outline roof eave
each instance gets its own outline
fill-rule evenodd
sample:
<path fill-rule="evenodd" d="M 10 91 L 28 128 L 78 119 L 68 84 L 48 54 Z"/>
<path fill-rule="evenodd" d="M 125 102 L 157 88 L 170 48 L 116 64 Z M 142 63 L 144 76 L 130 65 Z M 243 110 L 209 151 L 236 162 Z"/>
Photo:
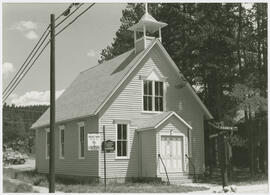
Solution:
<path fill-rule="evenodd" d="M 91 115 L 86 115 L 72 118 L 68 119 L 60 120 L 54 123 L 57 124 L 73 121 L 76 120 L 78 120 L 88 117 L 95 116 L 95 114 L 89 114 Z M 36 125 L 35 127 L 35 123 L 29 128 L 32 129 L 44 128 L 50 125 L 50 123 L 43 124 L 41 125 Z"/>
<path fill-rule="evenodd" d="M 187 85 L 188 89 L 192 92 L 192 94 L 198 102 L 200 106 L 201 106 L 204 111 L 206 115 L 208 120 L 213 119 L 214 119 L 214 118 L 204 104 L 198 96 L 194 90 L 188 82 L 187 81 Z M 165 55 L 176 71 L 179 76 L 179 78 L 182 78 L 182 75 L 181 75 L 177 66 L 167 52 L 160 42 L 157 42 L 161 49 Z"/>
<path fill-rule="evenodd" d="M 157 128 L 166 121 L 173 115 L 177 117 L 180 121 L 190 129 L 192 129 L 192 128 L 186 121 L 173 111 L 160 122 L 155 126 L 155 130 Z"/>
<path fill-rule="evenodd" d="M 155 126 L 151 127 L 147 127 L 136 129 L 136 131 L 141 132 L 141 131 L 156 130 L 158 128 L 172 116 L 174 115 L 176 117 L 186 126 L 188 127 L 188 129 L 192 130 L 192 126 L 190 125 L 176 113 L 173 110 L 171 113 L 159 122 Z"/>
<path fill-rule="evenodd" d="M 99 112 L 107 102 L 113 95 L 116 91 L 129 76 L 134 70 L 137 66 L 148 53 L 151 49 L 158 41 L 158 39 L 154 39 L 156 40 L 154 41 L 153 42 L 147 49 L 142 52 L 144 52 L 143 54 L 137 61 L 129 71 L 126 75 L 117 85 L 109 95 L 103 102 L 96 110 L 94 113 L 94 115 L 97 115 Z"/>
<path fill-rule="evenodd" d="M 144 53 L 137 61 L 126 75 L 114 89 L 110 94 L 96 110 L 93 115 L 97 115 L 102 108 L 115 92 L 117 90 L 133 71 L 142 60 L 148 53 L 153 47 L 153 46 L 157 44 L 163 52 L 166 57 L 176 71 L 180 79 L 183 76 L 181 75 L 177 66 L 167 52 L 158 39 L 155 39 L 151 45 L 144 51 Z M 187 81 L 187 86 L 189 90 L 190 90 L 197 101 L 202 108 L 205 113 L 208 120 L 213 119 L 215 119 L 214 118 L 203 103 L 194 90 L 188 82 Z"/>

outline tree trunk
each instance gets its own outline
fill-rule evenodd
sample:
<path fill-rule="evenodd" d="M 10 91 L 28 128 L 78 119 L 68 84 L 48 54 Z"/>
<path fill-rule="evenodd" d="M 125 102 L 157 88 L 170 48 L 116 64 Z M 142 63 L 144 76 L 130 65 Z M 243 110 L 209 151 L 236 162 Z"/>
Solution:
<path fill-rule="evenodd" d="M 249 105 L 249 120 L 248 124 L 249 132 L 250 148 L 250 170 L 251 178 L 254 178 L 254 164 L 255 166 L 254 159 L 254 142 L 253 127 L 253 122 L 252 118 L 251 109 Z"/>
<path fill-rule="evenodd" d="M 237 43 L 237 53 L 238 59 L 239 69 L 239 73 L 241 79 L 242 77 L 242 69 L 241 54 L 241 45 L 240 47 L 241 40 L 242 24 L 242 7 L 240 2 L 238 5 L 239 12 L 238 23 Z"/>

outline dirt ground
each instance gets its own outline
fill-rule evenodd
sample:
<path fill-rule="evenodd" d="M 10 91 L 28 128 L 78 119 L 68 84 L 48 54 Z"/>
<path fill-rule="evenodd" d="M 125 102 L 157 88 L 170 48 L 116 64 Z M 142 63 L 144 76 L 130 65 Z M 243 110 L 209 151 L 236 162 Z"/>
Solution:
<path fill-rule="evenodd" d="M 267 193 L 269 192 L 269 188 L 268 183 L 257 184 L 256 182 L 256 184 L 244 185 L 235 185 L 237 190 L 236 193 L 252 193 L 256 194 L 259 193 Z M 210 189 L 204 191 L 200 191 L 188 192 L 191 193 L 212 193 L 219 192 L 222 190 L 222 186 L 221 185 L 213 184 L 205 184 L 192 183 L 188 184 L 184 184 L 182 185 L 193 186 L 200 186 L 209 188 Z"/>

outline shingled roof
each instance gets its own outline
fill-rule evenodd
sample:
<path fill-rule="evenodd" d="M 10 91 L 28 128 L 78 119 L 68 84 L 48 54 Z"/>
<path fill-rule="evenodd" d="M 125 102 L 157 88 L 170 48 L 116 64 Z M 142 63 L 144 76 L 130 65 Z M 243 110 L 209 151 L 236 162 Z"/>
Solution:
<path fill-rule="evenodd" d="M 134 49 L 126 52 L 121 55 L 103 63 L 99 64 L 80 73 L 77 77 L 58 99 L 56 101 L 56 122 L 93 115 L 98 108 L 111 93 L 113 90 L 129 71 L 143 54 L 145 50 L 139 53 L 135 54 Z M 50 111 L 49 107 L 46 112 L 33 124 L 31 128 L 35 128 L 48 125 L 49 123 Z"/>
<path fill-rule="evenodd" d="M 138 53 L 133 49 L 122 54 L 112 59 L 101 64 L 99 64 L 80 73 L 77 77 L 58 99 L 56 101 L 56 123 L 85 117 L 87 116 L 96 115 L 108 100 L 126 78 L 135 68 L 148 52 L 156 45 L 160 48 L 161 52 L 168 60 L 182 79 L 182 75 L 176 65 L 158 39 L 156 39 L 144 50 Z M 50 109 L 46 109 L 48 110 L 33 124 L 31 128 L 36 128 L 49 125 Z M 188 82 L 187 87 L 205 112 L 208 119 L 212 119 L 213 117 Z"/>

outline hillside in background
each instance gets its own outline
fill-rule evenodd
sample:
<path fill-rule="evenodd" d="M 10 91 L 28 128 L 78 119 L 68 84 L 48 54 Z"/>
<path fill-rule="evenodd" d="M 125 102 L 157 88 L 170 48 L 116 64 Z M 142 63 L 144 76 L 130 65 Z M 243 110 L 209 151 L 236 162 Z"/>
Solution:
<path fill-rule="evenodd" d="M 6 145 L 13 148 L 13 149 L 18 150 L 24 151 L 28 153 L 32 153 L 32 148 L 34 141 L 35 132 L 34 131 L 30 129 L 31 125 L 46 111 L 49 106 L 45 105 L 22 106 L 11 105 L 4 104 L 3 107 L 3 119 L 2 123 L 3 127 L 3 145 Z"/>

